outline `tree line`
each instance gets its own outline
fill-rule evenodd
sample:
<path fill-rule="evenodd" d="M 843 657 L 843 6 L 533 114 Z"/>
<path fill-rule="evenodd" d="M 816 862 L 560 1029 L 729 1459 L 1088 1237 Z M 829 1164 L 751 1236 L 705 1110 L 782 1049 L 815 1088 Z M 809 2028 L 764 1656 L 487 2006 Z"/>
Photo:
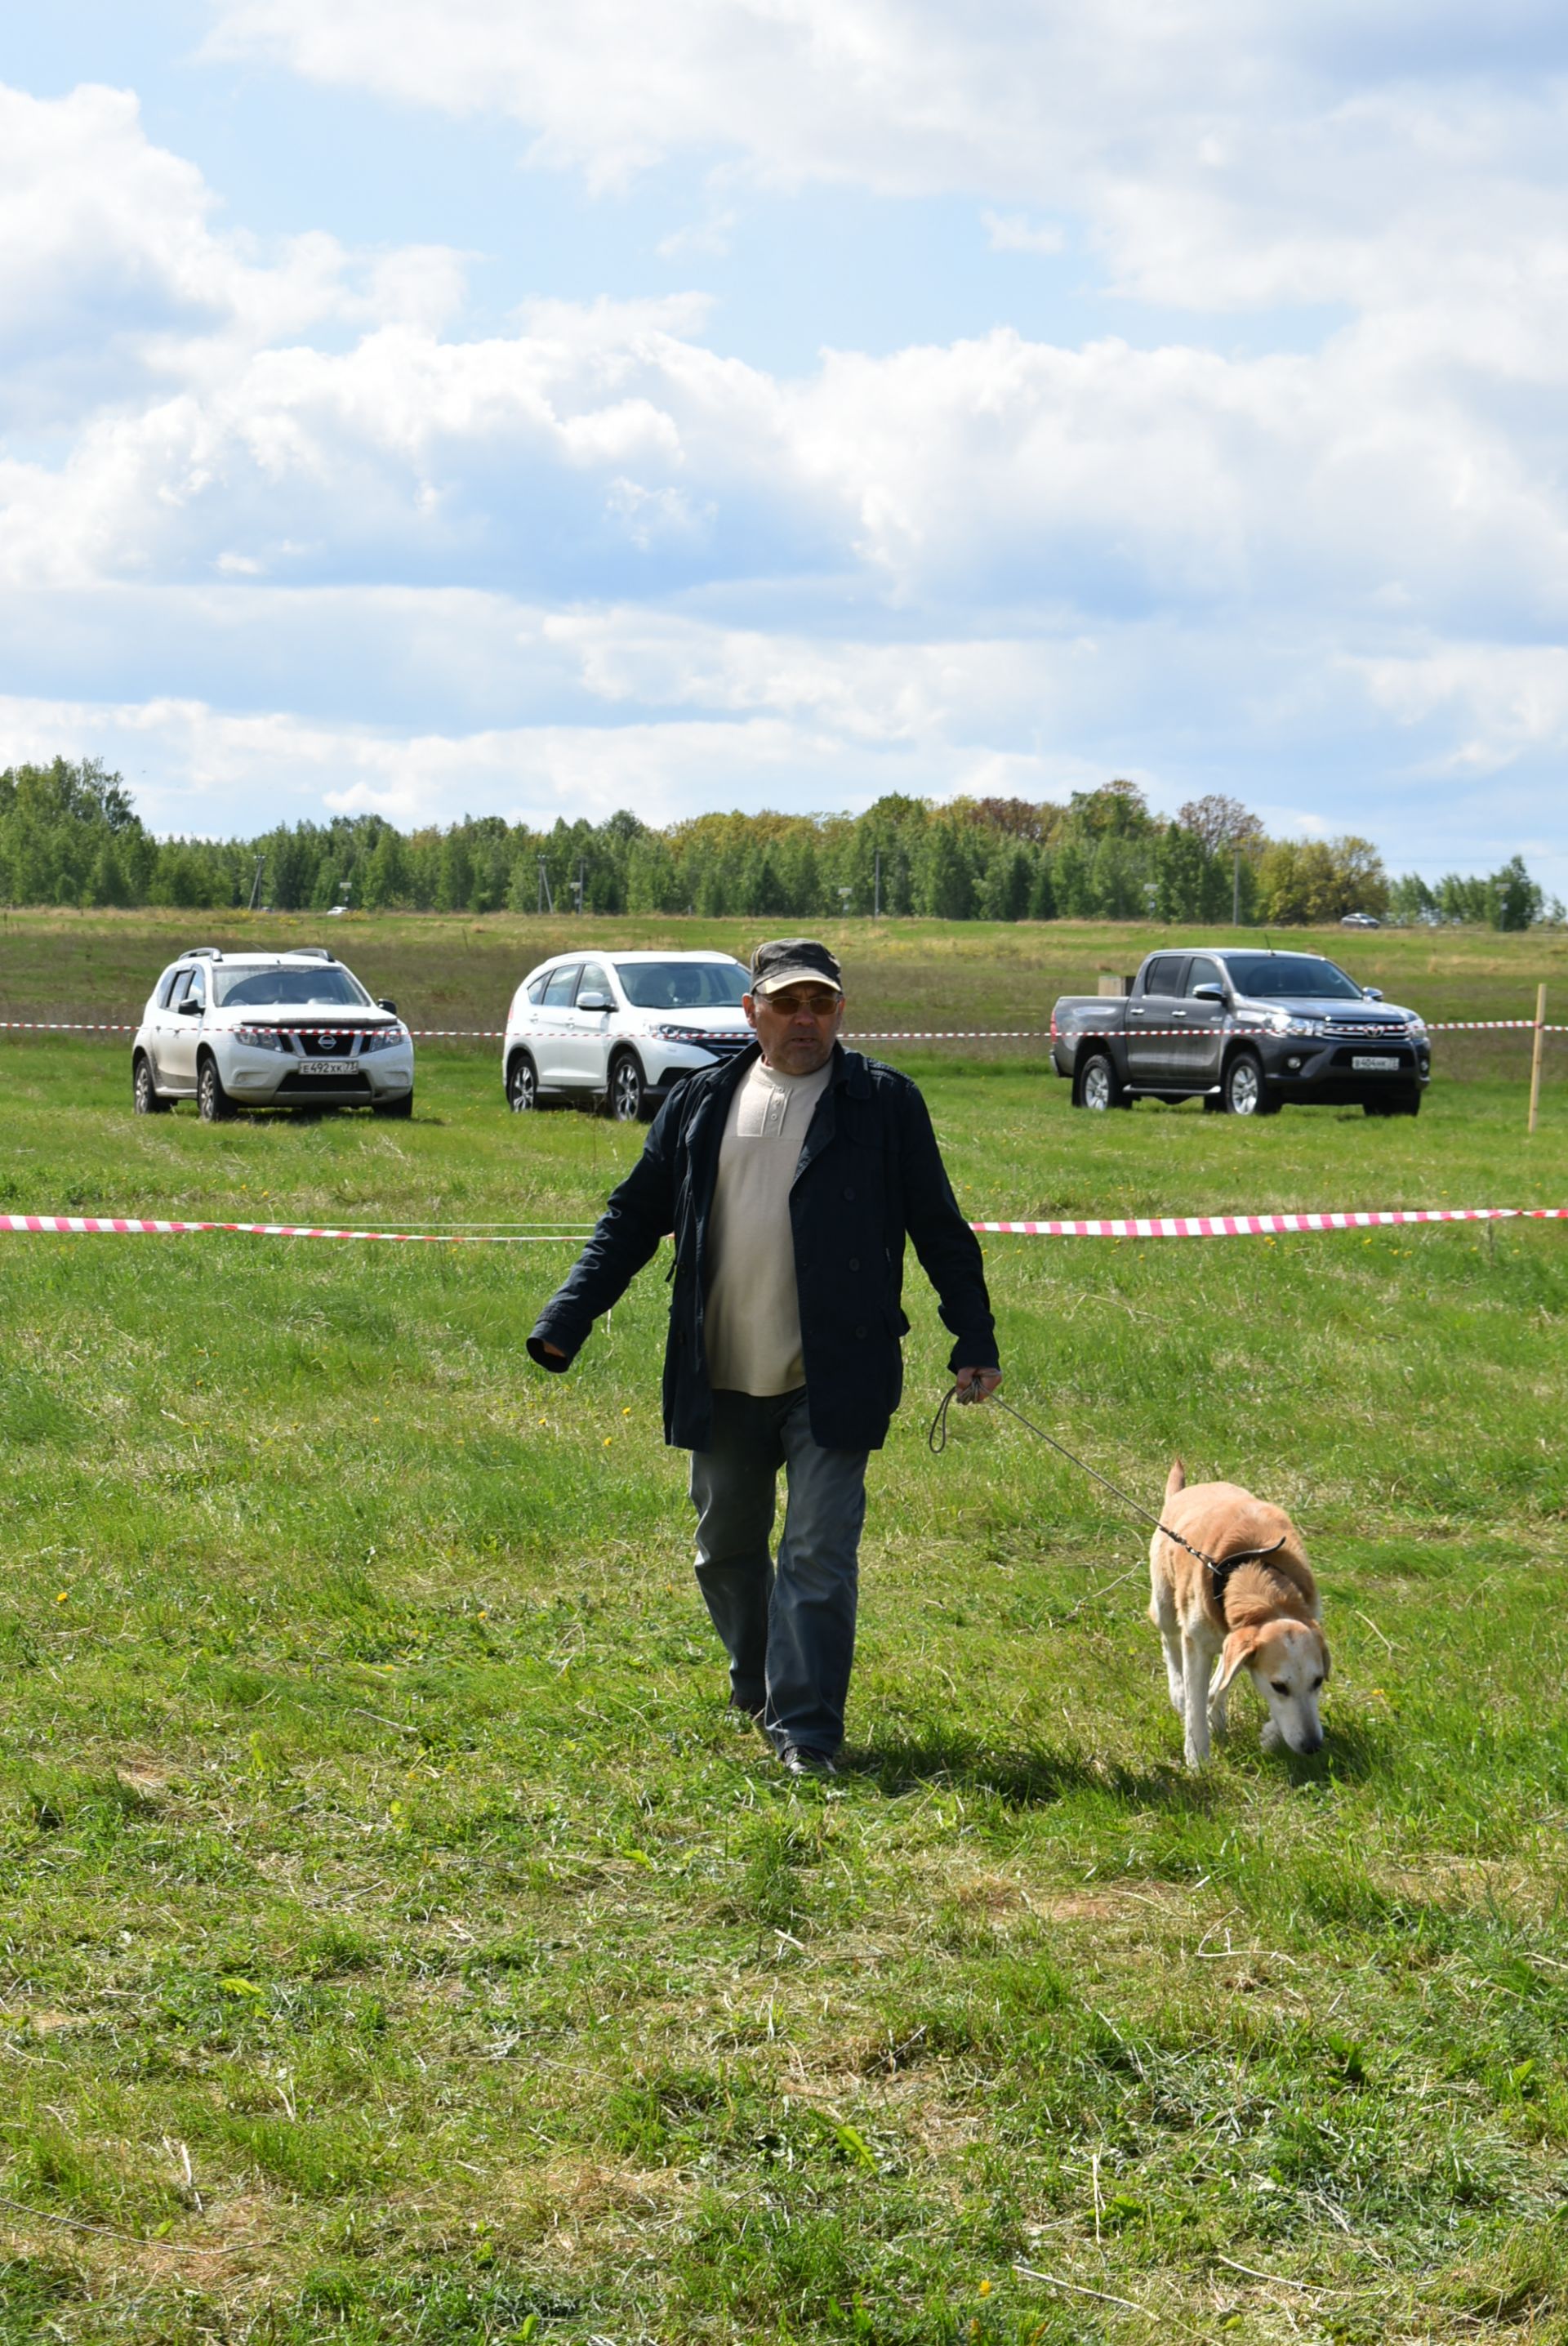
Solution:
<path fill-rule="evenodd" d="M 1390 878 L 1374 846 L 1355 835 L 1302 842 L 1270 839 L 1259 820 L 1233 797 L 1215 793 L 1183 805 L 1173 821 L 1154 814 L 1136 784 L 1119 779 L 1056 804 L 994 796 L 942 803 L 890 794 L 860 815 L 708 814 L 658 829 L 623 810 L 601 823 L 559 821 L 544 832 L 490 815 L 402 832 L 375 814 L 278 826 L 249 840 L 157 839 L 142 821 L 120 777 L 91 760 L 0 770 L 0 904 L 294 910 L 544 911 L 728 915 L 800 921 L 844 913 L 1011 921 L 1089 918 L 1319 925 L 1357 912 L 1403 923 L 1469 923 L 1512 930 L 1564 918 L 1516 857 L 1489 878 Z"/>

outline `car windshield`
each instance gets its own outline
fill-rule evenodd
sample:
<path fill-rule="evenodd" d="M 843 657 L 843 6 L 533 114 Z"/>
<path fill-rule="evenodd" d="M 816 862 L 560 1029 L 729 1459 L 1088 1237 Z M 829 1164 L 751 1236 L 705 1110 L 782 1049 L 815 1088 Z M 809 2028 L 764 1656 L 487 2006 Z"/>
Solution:
<path fill-rule="evenodd" d="M 638 1009 L 652 1010 L 738 1008 L 750 984 L 748 973 L 738 962 L 688 962 L 674 960 L 648 963 L 617 961 L 614 966 L 628 1001 Z"/>
<path fill-rule="evenodd" d="M 300 1006 L 320 1005 L 364 1007 L 371 999 L 349 972 L 340 964 L 325 964 L 319 968 L 290 966 L 246 971 L 213 970 L 217 1003 L 221 1006 Z"/>
<path fill-rule="evenodd" d="M 1236 992 L 1255 998 L 1313 998 L 1362 999 L 1362 991 L 1339 966 L 1321 957 L 1293 954 L 1233 954 L 1227 957 L 1227 968 Z"/>

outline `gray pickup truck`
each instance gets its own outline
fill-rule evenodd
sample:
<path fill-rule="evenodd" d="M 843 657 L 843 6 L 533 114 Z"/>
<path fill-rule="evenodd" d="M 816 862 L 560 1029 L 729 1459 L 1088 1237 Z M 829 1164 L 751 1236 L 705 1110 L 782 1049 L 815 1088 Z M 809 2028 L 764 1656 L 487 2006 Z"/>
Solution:
<path fill-rule="evenodd" d="M 1126 1107 L 1140 1096 L 1173 1102 L 1200 1096 L 1207 1109 L 1239 1115 L 1273 1114 L 1287 1102 L 1361 1106 L 1369 1116 L 1417 1115 L 1431 1072 L 1431 1039 L 1419 1014 L 1384 1002 L 1378 989 L 1361 987 L 1333 962 L 1318 954 L 1244 947 L 1165 950 L 1145 958 L 1126 996 L 1068 996 L 1058 999 L 1052 1015 L 1052 1056 L 1057 1074 L 1072 1080 L 1074 1105 L 1095 1110 Z"/>

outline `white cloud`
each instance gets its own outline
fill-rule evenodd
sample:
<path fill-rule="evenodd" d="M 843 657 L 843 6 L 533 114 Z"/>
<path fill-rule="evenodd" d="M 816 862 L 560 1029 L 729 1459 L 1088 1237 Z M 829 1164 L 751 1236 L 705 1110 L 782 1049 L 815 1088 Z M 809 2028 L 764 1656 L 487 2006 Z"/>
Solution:
<path fill-rule="evenodd" d="M 86 84 L 61 99 L 42 100 L 0 83 L 0 417 L 53 430 L 104 404 L 124 413 L 171 383 L 220 383 L 245 356 L 331 323 L 363 326 L 406 320 L 433 329 L 449 319 L 464 296 L 463 258 L 435 245 L 358 256 L 319 230 L 280 240 L 270 249 L 242 232 L 222 233 L 212 225 L 219 205 L 194 166 L 148 139 L 134 93 Z"/>
<path fill-rule="evenodd" d="M 1426 729 L 1441 719 L 1443 734 L 1418 761 L 1426 773 L 1485 776 L 1496 773 L 1537 752 L 1568 752 L 1568 650 L 1558 645 L 1511 646 L 1453 643 L 1432 650 L 1348 663 L 1361 678 L 1374 705 L 1405 729 Z"/>
<path fill-rule="evenodd" d="M 1059 224 L 1035 222 L 1023 214 L 1001 214 L 986 209 L 981 214 L 992 250 L 1023 252 L 1049 256 L 1059 254 L 1066 248 L 1066 232 Z"/>
<path fill-rule="evenodd" d="M 1237 359 L 1187 345 L 1144 351 L 1113 339 L 1067 350 L 1001 329 L 981 339 L 876 356 L 834 352 L 811 376 L 784 382 L 671 332 L 659 312 L 571 311 L 556 303 L 513 336 L 453 341 L 422 324 L 385 325 L 339 352 L 300 343 L 238 354 L 221 375 L 204 366 L 167 395 L 91 417 L 61 463 L 0 458 L 0 574 L 16 585 L 194 573 L 249 562 L 280 578 L 351 575 L 372 559 L 383 576 L 478 584 L 528 566 L 537 585 L 571 596 L 611 594 L 627 547 L 653 561 L 649 586 L 858 569 L 877 596 L 938 613 L 1013 603 L 1074 605 L 1088 619 L 1153 608 L 1257 603 L 1283 613 L 1335 597 L 1358 633 L 1393 617 L 1450 629 L 1502 595 L 1544 623 L 1562 617 L 1568 588 L 1568 490 L 1554 467 L 1555 410 L 1522 433 L 1503 389 L 1431 370 L 1372 332 L 1341 335 L 1323 353 Z"/>
<path fill-rule="evenodd" d="M 655 247 L 659 257 L 669 261 L 691 256 L 726 258 L 732 249 L 739 215 L 732 207 L 711 211 L 707 218 L 664 236 Z"/>
<path fill-rule="evenodd" d="M 1441 295 L 1485 272 L 1498 250 L 1516 252 L 1523 277 L 1557 272 L 1563 249 L 1561 197 L 1568 106 L 1555 12 L 1530 2 L 1462 22 L 1458 7 L 1299 8 L 1264 0 L 1104 0 L 1095 10 L 981 0 L 961 12 L 921 0 L 590 0 L 567 11 L 528 0 L 210 0 L 216 52 L 274 56 L 305 76 L 449 112 L 511 117 L 541 162 L 580 169 L 595 188 L 615 185 L 670 155 L 724 156 L 729 171 L 774 185 L 850 183 L 885 195 L 957 195 L 1082 215 L 1119 286 L 1150 300 L 1211 310 L 1282 303 L 1404 303 L 1419 282 Z M 1051 233 L 995 213 L 1003 242 Z"/>

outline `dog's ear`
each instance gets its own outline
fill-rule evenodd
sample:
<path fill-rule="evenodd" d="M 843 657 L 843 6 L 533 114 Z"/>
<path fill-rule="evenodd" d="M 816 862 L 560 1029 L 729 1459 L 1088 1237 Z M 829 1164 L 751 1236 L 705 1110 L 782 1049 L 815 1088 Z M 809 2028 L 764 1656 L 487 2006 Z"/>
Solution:
<path fill-rule="evenodd" d="M 1220 1693 L 1227 1689 L 1238 1670 L 1257 1648 L 1260 1641 L 1260 1634 L 1255 1627 L 1232 1629 L 1226 1638 L 1214 1684 L 1214 1692 Z"/>
<path fill-rule="evenodd" d="M 1166 1497 L 1167 1502 L 1185 1489 L 1186 1481 L 1184 1464 L 1178 1455 L 1172 1464 L 1167 1480 Z"/>

